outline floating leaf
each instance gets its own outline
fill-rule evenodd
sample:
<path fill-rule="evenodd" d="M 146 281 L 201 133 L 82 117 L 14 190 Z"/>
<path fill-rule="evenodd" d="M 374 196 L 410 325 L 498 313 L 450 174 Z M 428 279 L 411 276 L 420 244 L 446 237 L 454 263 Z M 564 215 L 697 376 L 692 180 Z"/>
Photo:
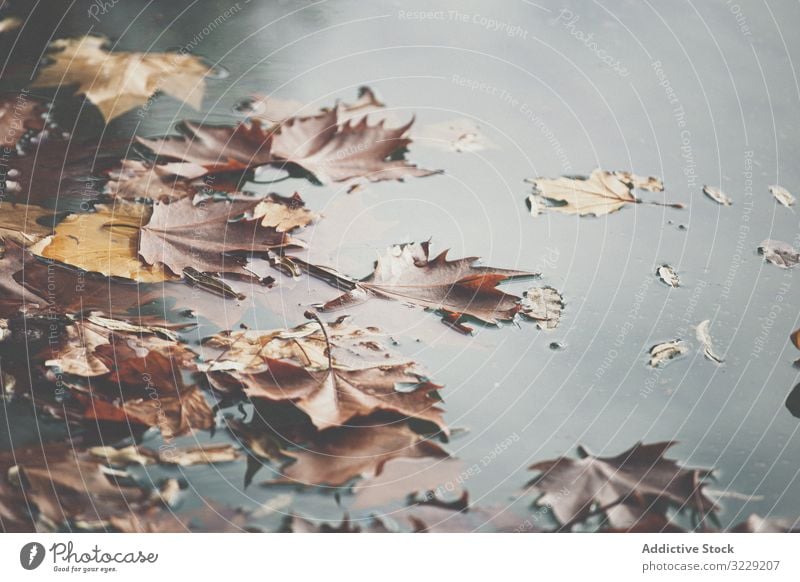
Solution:
<path fill-rule="evenodd" d="M 710 325 L 710 320 L 705 320 L 696 326 L 696 336 L 702 347 L 703 348 L 704 356 L 715 363 L 720 364 L 724 362 L 722 358 L 716 355 L 713 348 L 713 344 L 709 329 Z"/>
<path fill-rule="evenodd" d="M 665 364 L 671 360 L 682 355 L 688 351 L 688 349 L 682 340 L 678 339 L 673 341 L 658 344 L 652 347 L 650 351 L 650 359 L 649 364 L 653 367 L 659 367 Z"/>
<path fill-rule="evenodd" d="M 674 288 L 680 286 L 680 282 L 679 278 L 677 274 L 671 266 L 666 264 L 659 267 L 656 272 L 657 276 L 661 279 L 662 282 L 669 286 Z"/>
<path fill-rule="evenodd" d="M 713 186 L 703 185 L 703 192 L 712 200 L 723 206 L 731 206 L 732 202 L 731 198 L 718 188 Z"/>
<path fill-rule="evenodd" d="M 372 296 L 399 301 L 442 312 L 446 321 L 465 333 L 472 330 L 458 321 L 463 316 L 470 316 L 489 324 L 496 325 L 501 321 L 511 321 L 520 308 L 519 297 L 499 291 L 496 286 L 500 283 L 513 278 L 534 276 L 533 273 L 473 265 L 479 258 L 471 257 L 451 261 L 447 259 L 447 251 L 443 251 L 434 260 L 429 260 L 429 242 L 403 244 L 392 247 L 375 264 L 374 272 L 366 278 L 356 283 L 354 289 L 322 306 L 323 310 L 330 311 L 362 302 Z"/>
<path fill-rule="evenodd" d="M 273 228 L 279 233 L 288 232 L 296 228 L 303 227 L 317 220 L 320 216 L 305 208 L 304 202 L 298 193 L 290 197 L 285 197 L 274 193 L 269 195 L 256 206 L 253 213 L 255 218 L 261 218 L 261 226 Z"/>
<path fill-rule="evenodd" d="M 788 208 L 794 205 L 796 201 L 795 197 L 785 188 L 781 186 L 777 185 L 769 186 L 769 191 L 778 202 L 782 205 Z"/>
<path fill-rule="evenodd" d="M 108 52 L 105 48 L 109 41 L 103 37 L 85 36 L 80 38 L 55 40 L 50 45 L 52 52 L 48 55 L 52 62 L 41 69 L 32 86 L 43 87 L 77 85 L 76 93 L 81 93 L 99 109 L 105 120 L 109 121 L 138 106 L 145 105 L 156 91 L 161 91 L 181 101 L 186 102 L 196 109 L 200 109 L 205 86 L 204 78 L 210 68 L 196 56 L 180 53 L 144 53 Z"/>
<path fill-rule="evenodd" d="M 551 287 L 546 286 L 544 287 L 535 287 L 528 290 L 520 303 L 521 306 L 520 313 L 524 316 L 537 322 L 537 326 L 541 329 L 555 329 L 558 325 L 561 317 L 561 313 L 564 305 L 562 297 L 558 291 Z"/>
<path fill-rule="evenodd" d="M 569 526 L 594 514 L 603 514 L 610 527 L 628 528 L 653 515 L 665 516 L 667 508 L 690 509 L 704 517 L 717 508 L 703 492 L 704 480 L 709 474 L 708 470 L 686 469 L 674 461 L 664 458 L 665 453 L 675 442 L 662 442 L 647 445 L 640 443 L 614 457 L 598 457 L 579 449 L 580 460 L 563 457 L 534 464 L 529 468 L 540 473 L 527 486 L 544 494 L 536 500 L 539 506 L 548 507 L 562 526 Z"/>
<path fill-rule="evenodd" d="M 763 255 L 766 261 L 779 267 L 787 269 L 791 268 L 800 263 L 800 253 L 791 245 L 785 242 L 767 239 L 761 242 L 758 247 L 759 253 Z"/>
<path fill-rule="evenodd" d="M 167 273 L 158 265 L 149 266 L 139 259 L 139 245 L 140 229 L 150 219 L 151 210 L 148 206 L 119 201 L 112 205 L 96 205 L 95 212 L 69 215 L 57 225 L 54 235 L 44 239 L 30 249 L 35 254 L 83 269 L 109 276 L 123 277 L 141 282 L 160 282 L 175 278 Z"/>
<path fill-rule="evenodd" d="M 637 204 L 643 202 L 633 195 L 633 188 L 644 188 L 652 190 L 664 189 L 659 179 L 651 177 L 644 178 L 625 172 L 612 172 L 596 169 L 587 177 L 562 177 L 554 179 L 538 178 L 529 181 L 534 184 L 535 194 L 545 199 L 557 203 L 546 207 L 550 210 L 570 214 L 602 216 L 619 210 L 629 204 Z M 666 204 L 674 208 L 683 208 L 682 204 Z M 663 205 L 656 202 L 649 203 Z"/>

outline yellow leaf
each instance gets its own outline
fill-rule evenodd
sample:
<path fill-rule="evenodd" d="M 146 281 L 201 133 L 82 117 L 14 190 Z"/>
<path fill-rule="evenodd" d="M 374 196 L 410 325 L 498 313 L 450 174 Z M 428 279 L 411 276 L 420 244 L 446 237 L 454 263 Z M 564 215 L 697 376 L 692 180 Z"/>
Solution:
<path fill-rule="evenodd" d="M 209 67 L 193 55 L 174 53 L 159 53 L 109 52 L 104 48 L 108 39 L 101 37 L 85 36 L 80 38 L 55 40 L 49 47 L 57 51 L 48 56 L 54 61 L 42 69 L 32 86 L 41 87 L 78 84 L 77 93 L 81 93 L 98 107 L 107 122 L 138 106 L 145 105 L 154 93 L 159 90 L 189 104 L 196 109 L 200 109 L 205 88 L 204 76 L 209 72 Z"/>
<path fill-rule="evenodd" d="M 0 202 L 0 239 L 9 239 L 23 246 L 27 246 L 40 240 L 45 236 L 51 233 L 52 227 L 44 226 L 37 221 L 45 217 L 52 217 L 52 211 L 35 205 L 13 204 L 6 202 Z"/>
<path fill-rule="evenodd" d="M 145 265 L 138 257 L 139 232 L 142 225 L 148 222 L 151 211 L 148 206 L 120 201 L 113 205 L 96 205 L 96 212 L 70 215 L 57 225 L 54 234 L 30 248 L 33 253 L 46 258 L 53 259 L 89 271 L 98 272 L 104 275 L 122 277 L 142 282 L 158 282 L 173 279 L 162 267 Z"/>

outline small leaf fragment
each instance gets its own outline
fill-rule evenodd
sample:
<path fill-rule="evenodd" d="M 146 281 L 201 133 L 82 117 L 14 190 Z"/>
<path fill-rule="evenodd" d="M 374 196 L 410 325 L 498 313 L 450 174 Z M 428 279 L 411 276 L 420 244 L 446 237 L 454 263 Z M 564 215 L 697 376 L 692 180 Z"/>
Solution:
<path fill-rule="evenodd" d="M 560 322 L 561 314 L 564 305 L 562 296 L 556 289 L 548 286 L 542 287 L 534 287 L 525 292 L 524 296 L 520 303 L 521 308 L 520 313 L 525 317 L 536 321 L 539 329 L 551 330 L 556 328 Z"/>
<path fill-rule="evenodd" d="M 714 353 L 713 344 L 709 329 L 710 327 L 710 320 L 705 320 L 696 326 L 696 336 L 703 349 L 704 355 L 706 358 L 718 364 L 724 363 L 724 359 Z"/>
<path fill-rule="evenodd" d="M 759 253 L 763 255 L 766 261 L 784 269 L 789 269 L 800 263 L 800 253 L 791 245 L 782 241 L 768 239 L 761 242 L 758 247 Z"/>
<path fill-rule="evenodd" d="M 772 185 L 768 187 L 770 192 L 776 200 L 778 202 L 782 205 L 788 208 L 794 205 L 796 201 L 795 197 L 785 188 L 779 185 Z"/>
<path fill-rule="evenodd" d="M 656 274 L 660 278 L 662 282 L 671 287 L 675 288 L 680 286 L 680 281 L 678 276 L 674 270 L 670 265 L 664 264 L 657 269 Z"/>
<path fill-rule="evenodd" d="M 718 188 L 712 186 L 704 185 L 703 190 L 704 194 L 714 201 L 721 205 L 726 206 L 731 206 L 733 202 L 732 202 L 731 198 Z"/>
<path fill-rule="evenodd" d="M 688 351 L 688 348 L 682 340 L 676 338 L 676 340 L 655 345 L 650 350 L 650 356 L 649 365 L 654 368 L 662 366 L 671 360 L 684 354 Z"/>

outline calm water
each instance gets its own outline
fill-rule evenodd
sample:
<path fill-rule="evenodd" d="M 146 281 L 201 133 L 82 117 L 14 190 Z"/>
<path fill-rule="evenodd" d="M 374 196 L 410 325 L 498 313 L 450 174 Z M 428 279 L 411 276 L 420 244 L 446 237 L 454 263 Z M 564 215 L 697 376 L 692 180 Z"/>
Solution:
<path fill-rule="evenodd" d="M 742 494 L 721 500 L 723 525 L 752 513 L 795 518 L 800 512 L 798 420 L 783 405 L 800 376 L 787 334 L 800 326 L 800 307 L 794 274 L 765 263 L 755 249 L 767 237 L 799 244 L 798 214 L 776 204 L 766 188 L 777 183 L 800 194 L 800 168 L 797 164 L 800 94 L 793 61 L 800 57 L 800 43 L 790 24 L 800 21 L 800 6 L 789 1 L 733 8 L 724 2 L 661 3 L 465 2 L 239 2 L 237 13 L 206 34 L 210 23 L 234 4 L 227 1 L 151 2 L 127 0 L 94 19 L 86 17 L 89 3 L 78 3 L 60 23 L 56 38 L 100 31 L 113 39 L 120 50 L 173 50 L 192 42 L 193 52 L 225 68 L 228 77 L 209 81 L 203 113 L 163 96 L 154 101 L 142 119 L 133 113 L 109 125 L 108 136 L 165 134 L 180 118 L 233 123 L 238 101 L 259 92 L 323 105 L 354 98 L 358 86 L 369 84 L 400 118 L 416 115 L 416 126 L 464 117 L 477 121 L 497 148 L 474 153 L 447 152 L 414 142 L 407 157 L 423 167 L 446 170 L 443 176 L 374 185 L 351 194 L 298 179 L 249 188 L 290 194 L 296 189 L 324 219 L 303 234 L 312 259 L 359 277 L 369 273 L 375 257 L 392 243 L 432 239 L 433 250 L 452 249 L 450 257 L 479 256 L 489 265 L 542 271 L 542 282 L 560 289 L 567 304 L 560 327 L 549 334 L 528 323 L 479 329 L 467 338 L 441 325 L 435 315 L 378 299 L 349 310 L 357 324 L 383 327 L 442 384 L 449 426 L 462 429 L 449 446 L 468 468 L 511 436 L 516 442 L 465 484 L 474 503 L 525 506 L 531 498 L 516 499 L 533 462 L 573 453 L 578 443 L 598 454 L 615 454 L 640 441 L 678 440 L 671 454 L 690 466 L 716 468 L 714 489 Z M 534 219 L 526 211 L 527 177 L 588 173 L 597 166 L 663 177 L 667 192 L 640 197 L 687 204 L 685 211 L 640 204 L 600 219 L 546 213 Z M 253 486 L 243 490 L 244 462 L 185 469 L 188 484 L 203 496 L 244 507 L 286 503 L 309 516 L 339 519 L 343 512 L 333 495 Z M 308 305 L 334 297 L 337 291 L 313 280 L 280 278 L 274 290 L 247 289 L 247 302 L 208 300 L 228 328 L 243 322 L 260 329 L 299 325 Z M 653 344 L 679 337 L 691 343 L 692 351 L 658 371 L 647 366 L 647 352 Z M 724 364 L 718 367 L 698 351 L 693 326 L 706 318 Z M 6 418 L 16 439 L 34 436 L 30 412 L 18 411 Z M 657 280 L 654 269 L 665 262 L 675 266 L 683 285 L 673 290 Z M 735 201 L 728 209 L 701 194 L 704 183 L 719 186 Z M 63 11 L 52 9 L 39 35 L 50 32 Z M 96 117 L 81 115 L 76 131 L 90 132 Z M 229 438 L 224 430 L 198 437 L 220 443 Z M 503 287 L 519 293 L 531 284 L 522 282 Z M 219 329 L 209 323 L 198 336 Z M 270 477 L 265 467 L 255 481 Z"/>

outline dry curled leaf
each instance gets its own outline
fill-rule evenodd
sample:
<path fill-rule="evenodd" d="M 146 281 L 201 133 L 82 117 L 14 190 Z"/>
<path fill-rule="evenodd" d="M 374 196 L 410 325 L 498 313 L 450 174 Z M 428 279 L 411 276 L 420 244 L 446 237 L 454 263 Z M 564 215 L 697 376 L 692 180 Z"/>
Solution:
<path fill-rule="evenodd" d="M 602 514 L 610 527 L 617 528 L 628 528 L 653 515 L 665 516 L 668 508 L 691 510 L 703 516 L 715 510 L 715 504 L 703 493 L 704 481 L 710 473 L 706 470 L 686 469 L 674 461 L 667 459 L 663 456 L 675 442 L 662 442 L 645 445 L 640 443 L 615 457 L 596 457 L 579 448 L 579 460 L 565 457 L 533 464 L 530 469 L 540 472 L 527 485 L 543 495 L 537 499 L 538 506 L 548 506 L 561 526 L 569 526 L 594 514 Z"/>
<path fill-rule="evenodd" d="M 200 110 L 205 86 L 204 78 L 210 69 L 200 58 L 193 55 L 180 53 L 107 52 L 108 40 L 102 37 L 85 36 L 80 38 L 55 40 L 50 45 L 51 52 L 47 55 L 52 61 L 41 69 L 32 86 L 43 87 L 77 85 L 76 93 L 84 94 L 88 100 L 98 107 L 105 120 L 109 121 L 138 106 L 145 105 L 157 91 L 161 91 Z"/>
<path fill-rule="evenodd" d="M 669 286 L 674 288 L 680 286 L 680 281 L 678 276 L 674 269 L 670 265 L 664 264 L 659 267 L 656 271 L 657 276 L 659 277 L 662 282 Z"/>
<path fill-rule="evenodd" d="M 637 204 L 643 202 L 632 194 L 635 188 L 659 191 L 664 187 L 656 177 L 643 178 L 626 172 L 611 172 L 596 168 L 589 177 L 562 177 L 554 179 L 538 178 L 529 181 L 534 183 L 534 194 L 555 204 L 545 207 L 549 210 L 570 214 L 602 216 L 619 210 L 629 204 Z M 667 207 L 684 208 L 682 204 L 666 204 Z M 654 202 L 650 204 L 663 204 Z"/>
<path fill-rule="evenodd" d="M 395 245 L 376 261 L 373 274 L 357 282 L 354 289 L 339 297 L 324 304 L 321 308 L 326 311 L 340 309 L 364 301 L 373 296 L 402 302 L 441 312 L 445 321 L 456 326 L 460 331 L 469 332 L 470 328 L 458 321 L 463 316 L 469 316 L 488 324 L 496 325 L 501 321 L 511 321 L 520 308 L 519 297 L 500 291 L 495 286 L 512 278 L 533 276 L 533 273 L 473 265 L 479 258 L 471 257 L 450 261 L 445 250 L 432 260 L 429 260 L 429 242 Z"/>
<path fill-rule="evenodd" d="M 97 205 L 94 212 L 69 215 L 58 224 L 53 235 L 42 240 L 30 249 L 33 253 L 45 258 L 52 259 L 89 271 L 109 276 L 122 277 L 141 282 L 160 282 L 175 278 L 167 273 L 158 265 L 149 266 L 140 260 L 138 252 L 140 229 L 149 220 L 151 209 L 145 205 L 118 201 L 112 205 Z"/>
<path fill-rule="evenodd" d="M 708 359 L 718 364 L 724 363 L 724 359 L 715 354 L 709 328 L 710 328 L 710 320 L 704 320 L 696 326 L 696 336 L 703 349 L 704 356 Z"/>
<path fill-rule="evenodd" d="M 682 355 L 688 351 L 688 348 L 682 340 L 678 339 L 673 341 L 661 343 L 653 346 L 650 351 L 650 356 L 649 365 L 652 367 L 660 367 L 673 359 Z"/>
<path fill-rule="evenodd" d="M 777 185 L 769 185 L 769 190 L 777 202 L 784 206 L 788 208 L 794 205 L 796 201 L 795 197 L 785 188 L 781 186 Z"/>
<path fill-rule="evenodd" d="M 133 201 L 145 199 L 163 202 L 169 202 L 184 198 L 191 198 L 206 189 L 205 184 L 195 182 L 185 176 L 195 176 L 204 174 L 206 169 L 186 163 L 170 164 L 149 164 L 136 160 L 125 159 L 121 161 L 120 167 L 108 173 L 109 180 L 105 188 L 105 193 L 113 197 Z"/>
<path fill-rule="evenodd" d="M 712 200 L 723 206 L 731 206 L 732 202 L 731 198 L 723 192 L 723 191 L 716 187 L 705 185 L 703 188 L 703 193 Z"/>
<path fill-rule="evenodd" d="M 142 226 L 139 238 L 139 254 L 150 265 L 163 264 L 178 276 L 188 267 L 201 272 L 246 274 L 244 254 L 264 253 L 285 246 L 299 243 L 287 235 L 261 225 L 260 216 L 255 214 L 260 201 L 215 201 L 194 205 L 191 200 L 183 198 L 170 204 L 156 203 L 149 221 Z"/>
<path fill-rule="evenodd" d="M 563 298 L 557 290 L 548 286 L 543 287 L 534 287 L 525 292 L 525 296 L 520 303 L 521 308 L 520 313 L 524 316 L 537 322 L 537 326 L 541 329 L 551 330 L 557 327 L 560 321 L 562 310 L 564 306 Z"/>
<path fill-rule="evenodd" d="M 761 242 L 758 247 L 759 253 L 763 255 L 766 261 L 779 267 L 787 269 L 794 267 L 800 262 L 800 253 L 793 246 L 786 242 L 768 239 Z"/>

